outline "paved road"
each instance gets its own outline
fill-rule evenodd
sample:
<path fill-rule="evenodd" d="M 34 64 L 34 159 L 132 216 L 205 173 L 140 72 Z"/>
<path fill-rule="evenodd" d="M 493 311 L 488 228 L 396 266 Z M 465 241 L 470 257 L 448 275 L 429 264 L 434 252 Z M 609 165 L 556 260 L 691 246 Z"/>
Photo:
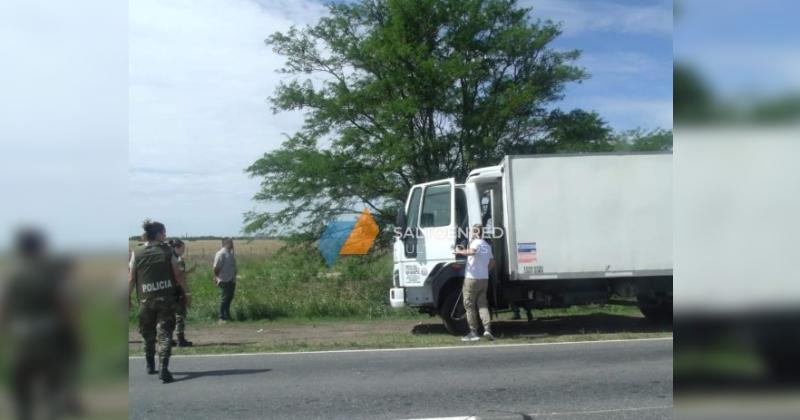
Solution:
<path fill-rule="evenodd" d="M 173 358 L 171 367 L 177 381 L 163 386 L 155 377 L 144 374 L 144 361 L 140 358 L 130 359 L 129 417 L 133 419 L 294 419 L 331 418 L 354 419 L 390 419 L 469 416 L 488 418 L 604 419 L 609 418 L 654 419 L 672 418 L 672 339 L 509 346 L 495 345 L 472 347 L 383 351 L 332 352 L 201 357 L 193 356 Z"/>

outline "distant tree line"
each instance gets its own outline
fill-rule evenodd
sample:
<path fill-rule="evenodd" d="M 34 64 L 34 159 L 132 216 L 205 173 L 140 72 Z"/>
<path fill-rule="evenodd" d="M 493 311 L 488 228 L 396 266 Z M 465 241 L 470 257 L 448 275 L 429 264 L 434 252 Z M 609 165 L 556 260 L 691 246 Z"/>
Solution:
<path fill-rule="evenodd" d="M 260 234 L 244 236 L 233 236 L 232 239 L 239 241 L 262 240 L 284 240 L 285 238 L 278 236 L 271 236 Z M 185 241 L 208 240 L 221 240 L 225 237 L 221 236 L 208 235 L 192 236 L 185 235 L 177 237 Z M 139 235 L 129 236 L 129 241 L 141 241 L 141 236 Z"/>
<path fill-rule="evenodd" d="M 700 73 L 695 67 L 688 63 L 678 61 L 674 65 L 673 75 L 674 93 L 674 119 L 677 124 L 699 125 L 704 124 L 770 124 L 795 123 L 800 120 L 800 92 L 790 91 L 776 96 L 735 100 L 723 98 L 716 93 L 711 85 Z"/>

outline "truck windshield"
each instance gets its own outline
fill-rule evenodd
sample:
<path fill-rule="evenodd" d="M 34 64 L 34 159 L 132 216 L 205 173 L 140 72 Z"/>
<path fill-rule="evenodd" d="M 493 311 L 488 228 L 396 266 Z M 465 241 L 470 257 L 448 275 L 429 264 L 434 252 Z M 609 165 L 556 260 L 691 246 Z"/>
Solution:
<path fill-rule="evenodd" d="M 451 193 L 449 184 L 427 187 L 425 191 L 420 222 L 420 227 L 424 228 L 429 227 L 439 227 L 451 225 Z"/>

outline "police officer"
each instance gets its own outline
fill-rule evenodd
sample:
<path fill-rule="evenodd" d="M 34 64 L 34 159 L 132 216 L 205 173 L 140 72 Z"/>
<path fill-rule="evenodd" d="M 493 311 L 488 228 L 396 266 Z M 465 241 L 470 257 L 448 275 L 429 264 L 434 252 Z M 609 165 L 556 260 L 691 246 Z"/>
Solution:
<path fill-rule="evenodd" d="M 65 414 L 70 416 L 80 414 L 80 404 L 75 390 L 77 386 L 76 380 L 81 356 L 77 321 L 79 313 L 73 300 L 69 298 L 72 266 L 72 261 L 50 255 L 45 234 L 35 228 L 24 228 L 18 232 L 16 240 L 17 253 L 13 271 L 0 284 L 0 332 L 3 346 L 10 361 L 8 369 L 0 369 L 3 376 L 9 375 L 10 392 L 16 417 L 20 419 L 39 418 L 55 418 Z"/>
<path fill-rule="evenodd" d="M 187 313 L 186 300 L 182 289 L 178 288 L 176 298 L 177 302 L 176 311 L 176 324 L 177 342 L 171 341 L 172 346 L 185 347 L 189 347 L 194 344 L 190 341 L 186 340 L 185 335 L 185 322 Z M 188 283 L 188 274 L 194 271 L 194 267 L 188 270 L 186 268 L 185 260 L 182 258 L 185 251 L 185 245 L 183 241 L 179 239 L 171 239 L 169 243 L 177 260 L 178 266 Z"/>
<path fill-rule="evenodd" d="M 129 302 L 135 287 L 139 301 L 139 329 L 144 341 L 146 365 L 148 374 L 155 374 L 156 336 L 159 343 L 159 361 L 160 365 L 159 378 L 164 383 L 172 382 L 173 378 L 168 368 L 171 351 L 171 338 L 175 326 L 176 304 L 176 287 L 183 290 L 187 307 L 191 305 L 191 294 L 170 246 L 164 242 L 167 233 L 164 224 L 146 219 L 143 226 L 145 244 L 135 250 L 131 257 L 129 277 Z"/>

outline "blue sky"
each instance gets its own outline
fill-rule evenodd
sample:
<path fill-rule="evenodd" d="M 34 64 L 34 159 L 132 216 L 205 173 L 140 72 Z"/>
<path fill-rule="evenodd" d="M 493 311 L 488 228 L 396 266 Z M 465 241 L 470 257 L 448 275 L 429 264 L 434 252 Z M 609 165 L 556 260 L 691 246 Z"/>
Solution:
<path fill-rule="evenodd" d="M 672 2 L 657 0 L 640 1 L 542 0 L 528 0 L 520 3 L 533 8 L 534 17 L 548 18 L 562 23 L 564 32 L 553 44 L 557 48 L 582 50 L 582 56 L 578 63 L 590 73 L 591 77 L 582 83 L 569 85 L 564 99 L 558 106 L 566 109 L 580 108 L 597 110 L 614 129 L 621 130 L 639 127 L 646 129 L 672 127 Z"/>
<path fill-rule="evenodd" d="M 12 233 L 21 226 L 35 226 L 49 232 L 57 249 L 79 248 L 83 253 L 94 245 L 108 251 L 108 244 L 120 246 L 112 251 L 125 251 L 125 244 L 118 239 L 126 235 L 126 223 L 121 220 L 128 197 L 126 193 L 128 80 L 127 7 L 123 4 L 101 0 L 74 2 L 55 2 L 47 0 L 0 1 L 0 50 L 3 62 L 0 72 L 0 144 L 0 176 L 3 180 L 3 199 L 0 208 L 0 251 L 11 242 Z"/>
<path fill-rule="evenodd" d="M 789 0 L 739 0 L 735 2 L 724 0 L 683 1 L 681 12 L 675 23 L 674 52 L 676 60 L 689 63 L 702 73 L 708 82 L 722 97 L 735 98 L 770 97 L 800 90 L 800 55 L 797 50 L 797 40 L 800 36 L 800 28 L 797 23 L 797 18 L 800 14 L 800 2 Z"/>
<path fill-rule="evenodd" d="M 251 198 L 258 190 L 258 180 L 249 179 L 242 170 L 266 152 L 279 146 L 285 133 L 292 133 L 302 125 L 302 113 L 272 114 L 267 100 L 282 76 L 275 72 L 284 61 L 262 43 L 271 32 L 286 30 L 292 25 L 312 24 L 325 14 L 325 8 L 318 2 L 307 0 L 138 0 L 130 3 L 129 42 L 129 187 L 128 230 L 137 234 L 142 218 L 153 217 L 166 223 L 170 235 L 237 234 L 242 227 L 242 214 L 250 209 L 264 210 L 270 207 L 256 207 Z M 561 109 L 582 108 L 596 110 L 616 129 L 672 127 L 672 2 L 664 1 L 523 0 L 519 4 L 534 8 L 534 16 L 563 22 L 564 34 L 554 43 L 556 48 L 584 50 L 580 62 L 593 76 L 585 82 L 568 86 Z"/>

